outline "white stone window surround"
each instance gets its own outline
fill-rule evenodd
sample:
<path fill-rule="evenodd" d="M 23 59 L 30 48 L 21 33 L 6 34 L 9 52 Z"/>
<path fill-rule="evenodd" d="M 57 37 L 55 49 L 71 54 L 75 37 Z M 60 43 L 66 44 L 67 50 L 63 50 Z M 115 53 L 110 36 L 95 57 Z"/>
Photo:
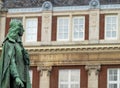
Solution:
<path fill-rule="evenodd" d="M 80 69 L 60 69 L 59 72 L 59 80 L 58 85 L 59 87 L 58 88 L 80 88 Z M 66 86 L 67 87 L 65 87 L 65 86 Z"/>
<path fill-rule="evenodd" d="M 38 18 L 26 18 L 26 22 L 25 35 L 25 42 L 37 42 L 37 37 L 38 23 Z"/>
<path fill-rule="evenodd" d="M 107 88 L 120 88 L 120 68 L 109 68 L 107 71 Z"/>
<path fill-rule="evenodd" d="M 69 36 L 70 30 L 69 25 L 70 27 L 70 18 L 68 17 L 58 17 L 57 20 L 57 41 L 69 41 Z M 63 36 L 62 37 L 62 35 L 63 35 Z M 60 39 L 60 37 L 61 37 L 61 38 Z"/>
<path fill-rule="evenodd" d="M 105 40 L 117 40 L 118 37 L 118 16 L 117 15 L 105 15 Z M 113 22 L 114 19 L 116 21 L 116 23 L 115 22 Z M 113 33 L 115 33 L 115 36 L 113 36 Z M 109 22 L 107 22 L 109 20 Z M 113 26 L 113 25 L 115 25 Z M 116 26 L 114 27 L 114 26 Z M 109 25 L 109 26 L 108 26 Z M 108 33 L 107 33 L 108 32 Z M 108 36 L 109 35 L 109 36 Z"/>
<path fill-rule="evenodd" d="M 79 41 L 84 40 L 85 32 L 85 16 L 74 16 L 72 19 L 72 40 L 75 41 Z M 78 35 L 78 36 L 75 35 L 76 32 Z M 76 19 L 77 22 L 75 22 Z M 77 29 L 74 28 L 77 27 Z M 74 37 L 76 36 L 77 38 Z M 82 37 L 81 35 L 82 33 Z M 81 33 L 81 34 L 80 35 L 80 33 Z"/>

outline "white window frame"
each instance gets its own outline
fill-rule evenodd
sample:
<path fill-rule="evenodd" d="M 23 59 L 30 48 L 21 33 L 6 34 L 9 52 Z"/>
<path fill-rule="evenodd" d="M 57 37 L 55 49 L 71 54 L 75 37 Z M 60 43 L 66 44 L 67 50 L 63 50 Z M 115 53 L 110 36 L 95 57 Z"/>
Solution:
<path fill-rule="evenodd" d="M 31 85 L 32 85 L 33 79 L 33 70 L 29 70 L 30 80 Z"/>
<path fill-rule="evenodd" d="M 118 37 L 118 16 L 116 15 L 106 15 L 105 18 L 105 40 L 116 40 Z M 116 37 L 109 37 L 109 38 L 106 36 L 107 34 L 106 35 L 107 31 L 107 18 L 110 17 L 116 17 L 116 30 L 115 28 L 116 32 Z"/>
<path fill-rule="evenodd" d="M 80 73 L 81 75 L 80 69 L 60 69 L 59 72 L 59 77 L 58 88 L 60 88 L 60 84 L 62 83 L 63 84 L 68 84 L 68 88 L 71 88 L 70 86 L 72 85 L 70 84 L 79 84 L 79 88 L 80 88 Z M 75 71 L 73 70 L 78 70 L 79 72 L 79 81 L 77 82 L 72 82 L 70 81 L 71 77 L 71 71 Z M 68 82 L 60 82 L 60 71 L 68 71 Z"/>
<path fill-rule="evenodd" d="M 120 88 L 120 68 L 109 68 L 107 71 L 107 88 L 111 88 L 109 86 L 109 84 L 117 84 L 117 88 Z M 110 70 L 117 70 L 118 74 L 117 75 L 118 80 L 116 81 L 110 81 L 109 78 L 110 74 L 109 73 Z"/>
<path fill-rule="evenodd" d="M 57 20 L 57 41 L 69 41 L 70 29 L 70 18 L 68 17 L 58 17 Z M 65 39 L 59 39 L 59 34 L 58 36 L 59 32 L 59 20 L 62 19 L 67 19 L 68 21 L 68 25 L 67 23 L 68 27 L 68 36 L 67 37 L 69 38 Z"/>
<path fill-rule="evenodd" d="M 25 37 L 25 42 L 37 42 L 37 36 L 38 24 L 38 18 L 26 18 L 26 24 Z M 28 36 L 27 33 L 27 20 L 36 20 L 36 27 L 35 31 L 36 31 L 35 39 L 34 40 L 30 40 L 30 38 L 28 41 L 27 36 Z"/>
<path fill-rule="evenodd" d="M 72 18 L 72 40 L 75 41 L 80 41 L 85 40 L 85 36 L 84 38 L 85 34 L 85 16 L 76 16 Z M 82 33 L 83 31 L 83 37 L 81 38 L 76 38 L 78 39 L 74 38 L 74 30 L 75 32 L 74 25 L 74 19 L 77 19 L 75 18 L 82 19 L 83 19 L 83 28 Z M 81 25 L 81 24 L 80 23 L 80 25 Z"/>

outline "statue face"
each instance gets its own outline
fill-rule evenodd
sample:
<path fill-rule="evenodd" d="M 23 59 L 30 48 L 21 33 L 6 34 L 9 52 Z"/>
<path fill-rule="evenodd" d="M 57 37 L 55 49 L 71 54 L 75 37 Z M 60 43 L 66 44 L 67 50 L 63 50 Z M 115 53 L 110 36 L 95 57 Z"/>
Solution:
<path fill-rule="evenodd" d="M 23 36 L 24 30 L 22 29 L 20 29 L 19 34 L 18 32 L 19 36 Z"/>
<path fill-rule="evenodd" d="M 19 34 L 18 32 L 19 36 L 23 36 L 24 31 L 22 26 L 19 30 Z"/>

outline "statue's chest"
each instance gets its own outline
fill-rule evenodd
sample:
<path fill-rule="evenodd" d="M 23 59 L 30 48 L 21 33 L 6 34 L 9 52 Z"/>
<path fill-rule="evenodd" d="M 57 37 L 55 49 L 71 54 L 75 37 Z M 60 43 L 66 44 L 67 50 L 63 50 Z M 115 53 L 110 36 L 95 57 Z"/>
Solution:
<path fill-rule="evenodd" d="M 16 43 L 15 47 L 16 51 L 16 55 L 18 58 L 23 57 L 22 53 L 23 47 L 18 43 Z"/>

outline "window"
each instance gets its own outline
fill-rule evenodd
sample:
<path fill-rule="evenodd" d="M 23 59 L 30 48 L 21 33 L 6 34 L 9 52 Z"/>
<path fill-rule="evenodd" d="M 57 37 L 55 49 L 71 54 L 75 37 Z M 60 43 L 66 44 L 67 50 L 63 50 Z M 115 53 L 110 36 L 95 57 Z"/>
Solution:
<path fill-rule="evenodd" d="M 105 16 L 105 39 L 117 39 L 118 27 L 118 23 L 117 16 L 115 15 L 109 15 Z"/>
<path fill-rule="evenodd" d="M 85 30 L 85 17 L 83 16 L 79 17 L 73 17 L 73 40 L 77 41 L 82 40 L 84 40 L 84 36 L 85 32 L 84 34 Z"/>
<path fill-rule="evenodd" d="M 68 69 L 62 70 L 63 69 L 59 70 L 59 88 L 80 88 L 80 70 L 76 69 Z"/>
<path fill-rule="evenodd" d="M 108 78 L 107 76 L 108 80 L 108 88 L 120 88 L 120 69 L 108 69 Z"/>
<path fill-rule="evenodd" d="M 30 82 L 32 86 L 33 73 L 33 71 L 31 70 L 29 70 L 30 78 Z"/>
<path fill-rule="evenodd" d="M 36 42 L 37 40 L 37 30 L 38 26 L 37 28 L 38 20 L 37 18 L 27 18 L 26 21 L 26 30 L 25 34 L 26 32 L 25 41 L 28 42 Z"/>
<path fill-rule="evenodd" d="M 69 18 L 65 17 L 58 17 L 57 24 L 58 22 L 57 27 L 57 40 L 60 41 L 64 41 L 64 40 L 68 41 L 69 39 Z"/>
<path fill-rule="evenodd" d="M 12 18 L 11 21 L 14 20 L 18 20 L 22 22 L 22 18 Z"/>

